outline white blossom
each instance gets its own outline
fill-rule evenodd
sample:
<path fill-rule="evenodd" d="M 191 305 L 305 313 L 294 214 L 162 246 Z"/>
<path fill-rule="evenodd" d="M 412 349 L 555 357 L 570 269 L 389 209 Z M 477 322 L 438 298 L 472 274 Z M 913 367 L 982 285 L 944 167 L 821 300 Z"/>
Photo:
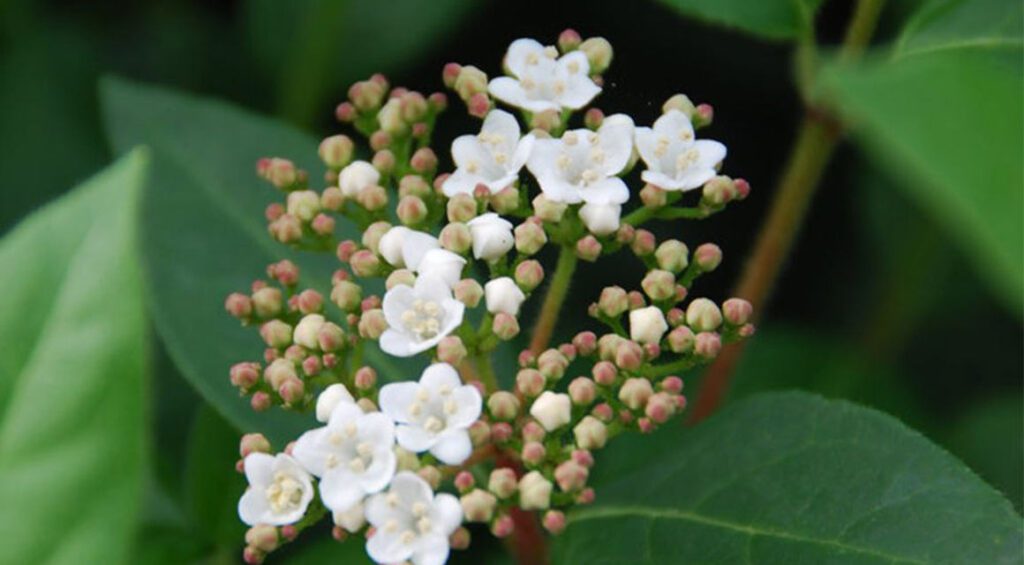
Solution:
<path fill-rule="evenodd" d="M 492 261 L 504 256 L 514 245 L 513 224 L 494 213 L 485 213 L 470 220 L 466 225 L 470 228 L 474 258 Z"/>
<path fill-rule="evenodd" d="M 567 394 L 545 391 L 534 401 L 530 409 L 530 415 L 534 418 L 548 431 L 552 431 L 569 423 L 571 419 L 571 399 Z"/>
<path fill-rule="evenodd" d="M 569 130 L 559 139 L 537 139 L 526 166 L 536 178 L 545 197 L 550 201 L 571 204 L 583 202 L 598 204 L 622 204 L 629 199 L 629 189 L 622 180 L 616 176 L 628 165 L 633 149 L 633 120 L 626 115 L 618 114 L 605 118 L 597 132 L 585 129 Z"/>
<path fill-rule="evenodd" d="M 324 505 L 335 512 L 345 512 L 363 500 L 366 495 L 380 491 L 389 483 L 396 470 L 396 458 L 393 451 L 395 430 L 392 421 L 380 412 L 364 413 L 356 404 L 340 403 L 332 411 L 326 426 L 308 431 L 297 440 L 293 449 L 293 456 L 307 470 L 320 478 L 319 489 Z"/>
<path fill-rule="evenodd" d="M 336 383 L 328 386 L 318 396 L 315 409 L 316 419 L 323 423 L 327 423 L 335 407 L 342 403 L 355 404 L 355 400 L 344 384 Z"/>
<path fill-rule="evenodd" d="M 468 427 L 479 418 L 482 407 L 481 395 L 475 387 L 462 384 L 456 369 L 447 363 L 438 363 L 430 366 L 423 372 L 419 382 L 404 382 L 388 384 L 380 389 L 379 402 L 382 411 L 397 423 L 396 436 L 399 445 L 403 448 L 416 453 L 428 451 L 444 463 L 450 465 L 462 464 L 469 456 L 472 449 Z"/>
<path fill-rule="evenodd" d="M 339 187 L 344 196 L 351 198 L 355 197 L 359 191 L 368 186 L 376 185 L 380 179 L 380 172 L 370 163 L 362 160 L 358 160 L 351 163 L 341 170 L 339 174 Z"/>
<path fill-rule="evenodd" d="M 512 76 L 496 77 L 489 82 L 488 90 L 494 97 L 508 104 L 533 112 L 539 112 L 547 110 L 580 109 L 589 103 L 602 90 L 589 77 L 590 66 L 586 55 L 580 51 L 573 51 L 558 58 L 558 51 L 553 47 L 546 47 L 533 39 L 518 39 L 511 44 L 506 54 L 505 65 Z"/>
<path fill-rule="evenodd" d="M 665 333 L 668 329 L 668 325 L 661 309 L 655 306 L 650 306 L 633 310 L 629 314 L 630 336 L 633 341 L 644 344 L 658 344 Z"/>
<path fill-rule="evenodd" d="M 283 453 L 272 455 L 260 452 L 248 454 L 244 461 L 244 468 L 249 486 L 239 501 L 238 512 L 242 521 L 248 525 L 267 524 L 277 526 L 295 523 L 303 517 L 314 492 L 311 477 L 293 457 Z"/>
<path fill-rule="evenodd" d="M 384 352 L 401 357 L 408 357 L 433 347 L 462 323 L 465 305 L 453 297 L 451 287 L 439 276 L 424 274 L 417 278 L 413 286 L 397 285 L 385 293 L 382 306 L 385 319 L 389 326 L 380 337 L 380 347 Z"/>
<path fill-rule="evenodd" d="M 487 282 L 484 287 L 486 304 L 487 310 L 492 313 L 496 313 L 503 312 L 514 316 L 518 315 L 519 310 L 526 297 L 524 293 L 510 277 L 500 277 Z"/>
<path fill-rule="evenodd" d="M 293 341 L 298 344 L 307 349 L 318 350 L 319 346 L 318 334 L 325 323 L 325 317 L 319 314 L 308 314 L 302 318 L 296 326 L 293 333 Z"/>
<path fill-rule="evenodd" d="M 343 511 L 332 511 L 332 520 L 334 524 L 343 528 L 350 533 L 355 533 L 362 529 L 366 522 L 364 504 L 360 502 Z"/>
<path fill-rule="evenodd" d="M 434 494 L 427 482 L 412 472 L 404 471 L 395 475 L 388 492 L 371 496 L 365 504 L 367 521 L 376 529 L 365 545 L 369 556 L 378 563 L 396 563 L 411 561 L 415 565 L 441 565 L 446 562 L 450 551 L 449 537 L 460 525 L 463 517 L 461 507 L 455 496 L 445 493 Z"/>
<path fill-rule="evenodd" d="M 615 232 L 619 229 L 622 209 L 621 204 L 600 203 L 586 203 L 579 209 L 579 215 L 583 222 L 591 233 L 600 236 L 607 235 Z"/>
<path fill-rule="evenodd" d="M 726 157 L 727 149 L 722 143 L 711 140 L 696 140 L 693 128 L 689 118 L 680 110 L 670 110 L 657 119 L 652 128 L 643 127 L 637 128 L 635 133 L 637 150 L 647 167 L 641 176 L 644 181 L 665 190 L 689 190 L 699 187 L 717 175 L 715 167 Z"/>
<path fill-rule="evenodd" d="M 396 226 L 389 229 L 380 239 L 378 246 L 379 253 L 388 263 L 397 268 L 407 268 L 415 271 L 423 258 L 431 249 L 440 249 L 440 244 L 437 238 L 427 233 L 411 229 L 404 226 Z"/>
<path fill-rule="evenodd" d="M 428 250 L 423 256 L 415 270 L 422 275 L 433 275 L 438 277 L 451 287 L 452 287 L 462 278 L 461 274 L 466 263 L 466 259 L 448 250 L 439 248 Z"/>
<path fill-rule="evenodd" d="M 532 148 L 535 139 L 533 135 L 522 136 L 518 121 L 510 113 L 500 110 L 493 110 L 486 116 L 479 135 L 464 135 L 455 139 L 452 144 L 452 156 L 457 168 L 443 183 L 442 190 L 446 196 L 451 197 L 457 194 L 472 194 L 477 185 L 484 184 L 491 193 L 496 193 L 509 186 L 518 179 L 519 172 L 523 167 Z"/>

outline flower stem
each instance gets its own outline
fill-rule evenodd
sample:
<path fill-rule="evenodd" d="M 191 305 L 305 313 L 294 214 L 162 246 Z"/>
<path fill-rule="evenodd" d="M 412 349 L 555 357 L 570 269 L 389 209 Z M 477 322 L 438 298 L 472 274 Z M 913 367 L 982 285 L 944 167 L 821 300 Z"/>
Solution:
<path fill-rule="evenodd" d="M 825 113 L 813 107 L 808 107 L 786 167 L 776 190 L 767 219 L 760 232 L 752 255 L 733 294 L 751 302 L 758 313 L 762 311 L 801 227 L 813 196 L 840 138 L 841 126 Z M 719 358 L 708 368 L 689 423 L 697 423 L 716 410 L 728 389 L 735 367 L 743 351 L 745 341 L 724 348 Z M 850 21 L 839 57 L 844 60 L 853 60 L 861 55 L 875 28 L 884 0 L 860 0 Z"/>
<path fill-rule="evenodd" d="M 573 246 L 565 245 L 561 249 L 555 271 L 550 283 L 538 318 L 534 327 L 529 349 L 535 353 L 539 353 L 549 345 L 562 306 L 567 294 L 577 262 L 577 258 Z"/>

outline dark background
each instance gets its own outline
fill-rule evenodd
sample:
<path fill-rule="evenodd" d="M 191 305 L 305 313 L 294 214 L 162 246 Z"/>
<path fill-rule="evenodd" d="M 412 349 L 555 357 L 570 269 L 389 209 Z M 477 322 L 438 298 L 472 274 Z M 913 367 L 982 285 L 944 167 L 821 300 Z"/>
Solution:
<path fill-rule="evenodd" d="M 94 2 L 8 0 L 0 12 L 0 232 L 104 166 L 111 158 L 100 124 L 96 81 L 110 73 L 218 98 L 258 112 L 276 115 L 320 136 L 343 131 L 331 118 L 349 83 L 382 69 L 394 83 L 427 92 L 441 90 L 440 69 L 448 61 L 474 64 L 494 75 L 509 41 L 525 35 L 551 43 L 567 25 L 586 35 L 604 35 L 616 47 L 615 58 L 597 105 L 608 113 L 627 112 L 640 124 L 654 121 L 665 98 L 679 91 L 715 106 L 715 122 L 704 134 L 730 147 L 725 173 L 748 178 L 754 189 L 749 199 L 706 221 L 659 227 L 659 236 L 679 237 L 692 246 L 712 239 L 726 251 L 722 268 L 698 282 L 697 290 L 719 300 L 726 297 L 757 234 L 801 115 L 801 105 L 792 83 L 792 48 L 684 19 L 652 2 L 357 1 L 338 9 L 324 2 L 214 2 L 210 1 Z M 733 397 L 768 388 L 800 387 L 869 404 L 894 414 L 964 459 L 975 470 L 1021 506 L 1022 442 L 1021 390 L 1022 318 L 992 295 L 963 256 L 963 248 L 895 187 L 896 180 L 879 171 L 851 145 L 843 145 L 835 156 L 739 374 Z M 156 399 L 156 432 L 165 453 L 181 449 L 186 421 L 201 403 L 165 361 Z M 643 273 L 637 262 L 583 267 L 567 311 L 581 312 L 603 285 L 638 282 Z M 837 43 L 852 4 L 829 1 L 816 20 L 820 43 Z M 476 128 L 455 98 L 439 129 L 439 140 Z M 890 2 L 877 36 L 891 37 L 916 2 Z M 583 318 L 562 323 L 566 334 L 585 325 Z M 360 21 L 359 30 L 346 33 L 339 21 Z M 630 272 L 635 280 L 622 281 L 622 272 Z"/>

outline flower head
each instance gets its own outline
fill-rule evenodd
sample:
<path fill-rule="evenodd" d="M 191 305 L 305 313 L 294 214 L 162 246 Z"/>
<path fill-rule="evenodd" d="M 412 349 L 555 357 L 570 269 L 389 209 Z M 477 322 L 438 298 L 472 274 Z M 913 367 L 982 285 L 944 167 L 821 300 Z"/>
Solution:
<path fill-rule="evenodd" d="M 622 113 L 606 118 L 596 132 L 584 129 L 570 130 L 559 139 L 538 139 L 527 163 L 528 170 L 536 177 L 545 197 L 551 201 L 572 204 L 583 202 L 599 204 L 622 204 L 629 199 L 629 189 L 621 179 L 615 176 L 625 168 L 632 154 L 634 125 L 632 119 Z"/>
<path fill-rule="evenodd" d="M 388 484 L 395 472 L 396 462 L 394 451 L 394 425 L 390 419 L 380 412 L 364 413 L 356 404 L 341 402 L 334 407 L 326 426 L 306 432 L 297 441 L 293 450 L 294 457 L 306 469 L 320 478 L 319 489 L 325 506 L 335 512 L 344 512 L 360 502 L 366 495 L 380 491 Z"/>
<path fill-rule="evenodd" d="M 449 284 L 439 276 L 425 273 L 418 277 L 413 286 L 401 284 L 394 287 L 385 294 L 382 305 L 384 316 L 389 326 L 380 337 L 380 347 L 384 352 L 401 357 L 408 357 L 436 346 L 438 342 L 462 323 L 465 305 L 454 298 Z"/>
<path fill-rule="evenodd" d="M 517 180 L 519 172 L 525 163 L 534 143 L 534 136 L 528 135 L 522 137 L 518 121 L 510 113 L 500 110 L 493 110 L 486 116 L 479 135 L 464 135 L 456 138 L 452 144 L 452 156 L 457 168 L 441 185 L 445 196 L 452 197 L 458 194 L 472 194 L 476 186 L 480 184 L 487 186 L 491 193 L 497 193 Z"/>
<path fill-rule="evenodd" d="M 427 482 L 412 472 L 402 471 L 395 476 L 387 493 L 376 494 L 368 499 L 365 505 L 367 521 L 375 528 L 375 534 L 367 541 L 367 551 L 372 559 L 379 563 L 396 563 L 410 560 L 415 565 L 442 565 L 447 559 L 450 551 L 449 537 L 462 523 L 462 511 L 458 499 L 447 493 L 434 494 Z"/>
<path fill-rule="evenodd" d="M 474 258 L 491 261 L 502 257 L 513 247 L 515 240 L 513 234 L 513 225 L 495 213 L 485 213 L 471 220 L 467 224 L 471 233 Z"/>
<path fill-rule="evenodd" d="M 488 85 L 489 92 L 496 98 L 508 104 L 533 112 L 539 112 L 547 110 L 578 109 L 589 103 L 602 90 L 589 78 L 590 66 L 587 56 L 579 51 L 573 51 L 557 59 L 557 50 L 553 47 L 546 47 L 533 39 L 520 39 L 513 42 L 506 53 L 505 64 L 512 76 L 499 77 L 491 80 Z"/>
<path fill-rule="evenodd" d="M 636 129 L 636 147 L 647 168 L 642 174 L 642 180 L 665 190 L 689 190 L 699 187 L 717 175 L 715 166 L 725 158 L 727 150 L 725 146 L 719 142 L 711 140 L 696 140 L 693 127 L 689 118 L 682 111 L 671 109 L 655 121 L 653 128 L 640 127 Z"/>
<path fill-rule="evenodd" d="M 310 476 L 293 457 L 283 453 L 272 456 L 258 451 L 245 456 L 244 467 L 249 486 L 239 501 L 238 510 L 241 520 L 248 525 L 265 524 L 277 526 L 291 524 L 301 519 L 305 512 L 314 492 Z"/>
<path fill-rule="evenodd" d="M 473 386 L 463 385 L 455 368 L 445 363 L 430 365 L 423 373 L 419 382 L 404 382 L 388 384 L 381 388 L 379 398 L 381 409 L 398 424 L 396 435 L 399 445 L 405 449 L 415 452 L 429 451 L 442 462 L 451 465 L 460 464 L 468 458 L 472 449 L 468 428 L 481 415 L 482 401 L 479 391 Z"/>

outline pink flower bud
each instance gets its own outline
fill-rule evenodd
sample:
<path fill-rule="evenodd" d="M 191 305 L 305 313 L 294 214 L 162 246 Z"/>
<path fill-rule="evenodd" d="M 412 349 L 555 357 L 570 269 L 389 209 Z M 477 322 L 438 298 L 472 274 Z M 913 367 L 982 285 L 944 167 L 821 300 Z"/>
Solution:
<path fill-rule="evenodd" d="M 464 527 L 459 527 L 453 532 L 449 538 L 449 544 L 452 550 L 464 550 L 468 548 L 471 542 L 471 535 L 468 529 Z"/>
<path fill-rule="evenodd" d="M 413 272 L 406 269 L 397 269 L 388 276 L 385 282 L 385 287 L 388 291 L 394 288 L 394 287 L 402 285 L 411 287 L 415 284 L 416 276 Z"/>
<path fill-rule="evenodd" d="M 469 114 L 478 118 L 483 118 L 489 113 L 492 108 L 492 100 L 484 93 L 478 93 L 471 96 L 467 102 L 467 109 Z"/>
<path fill-rule="evenodd" d="M 686 313 L 687 325 L 697 332 L 708 332 L 713 331 L 720 327 L 723 321 L 722 312 L 714 302 L 705 298 L 697 298 L 692 301 L 687 308 Z"/>
<path fill-rule="evenodd" d="M 319 155 L 327 167 L 334 169 L 339 169 L 348 164 L 352 157 L 354 145 L 351 139 L 344 135 L 336 135 L 325 138 L 319 146 Z"/>
<path fill-rule="evenodd" d="M 680 326 L 673 329 L 667 336 L 667 341 L 669 345 L 669 349 L 674 353 L 681 354 L 687 353 L 693 349 L 695 341 L 694 333 L 687 326 Z"/>
<path fill-rule="evenodd" d="M 514 278 L 517 285 L 526 292 L 532 291 L 540 285 L 544 278 L 544 272 L 543 268 L 539 262 L 535 260 L 526 260 L 519 264 L 514 271 Z"/>
<path fill-rule="evenodd" d="M 616 334 L 609 333 L 602 336 L 598 341 L 598 349 L 600 360 L 610 361 L 614 360 L 616 351 L 619 345 L 625 339 Z"/>
<path fill-rule="evenodd" d="M 277 528 L 273 526 L 265 524 L 259 524 L 248 529 L 245 534 L 245 540 L 247 545 L 260 551 L 266 553 L 272 552 L 278 547 L 279 541 L 279 537 Z"/>
<path fill-rule="evenodd" d="M 514 522 L 509 515 L 499 515 L 494 521 L 491 526 L 491 534 L 500 539 L 510 536 L 514 531 Z"/>
<path fill-rule="evenodd" d="M 258 565 L 262 563 L 265 557 L 265 553 L 252 546 L 246 546 L 243 551 L 243 561 L 248 565 Z"/>
<path fill-rule="evenodd" d="M 423 174 L 428 174 L 432 173 L 436 170 L 438 162 L 436 154 L 428 147 L 424 147 L 419 149 L 415 152 L 410 160 L 410 165 L 413 171 Z"/>
<path fill-rule="evenodd" d="M 357 276 L 364 277 L 370 277 L 374 276 L 379 272 L 380 266 L 380 261 L 377 255 L 366 249 L 355 252 L 351 257 L 350 262 L 353 271 Z"/>
<path fill-rule="evenodd" d="M 322 208 L 329 211 L 336 212 L 340 211 L 344 204 L 344 196 L 339 187 L 333 186 L 325 189 L 320 197 L 320 203 Z"/>
<path fill-rule="evenodd" d="M 533 114 L 530 121 L 530 128 L 534 130 L 539 130 L 545 132 L 550 132 L 561 126 L 561 114 L 558 110 L 552 109 L 548 109 Z"/>
<path fill-rule="evenodd" d="M 570 28 L 568 28 L 561 32 L 558 38 L 558 48 L 564 53 L 577 49 L 581 43 L 582 39 L 578 32 Z"/>
<path fill-rule="evenodd" d="M 514 419 L 518 416 L 520 408 L 520 403 L 514 394 L 507 391 L 496 391 L 487 399 L 487 407 L 493 418 L 504 421 L 510 421 Z"/>
<path fill-rule="evenodd" d="M 546 431 L 537 422 L 529 421 L 524 424 L 521 434 L 524 442 L 542 442 L 546 436 Z"/>
<path fill-rule="evenodd" d="M 589 415 L 583 417 L 580 421 L 573 429 L 573 434 L 577 445 L 580 449 L 587 450 L 594 450 L 603 448 L 607 440 L 607 429 L 604 422 L 596 416 Z M 606 404 L 602 404 L 608 411 L 608 420 L 611 420 L 610 407 Z"/>
<path fill-rule="evenodd" d="M 704 184 L 702 190 L 702 202 L 707 205 L 714 207 L 724 206 L 739 193 L 730 177 L 722 175 L 719 175 L 711 179 Z"/>
<path fill-rule="evenodd" d="M 568 392 L 574 404 L 578 406 L 586 406 L 592 403 L 596 396 L 596 387 L 594 381 L 585 377 L 578 377 L 569 384 Z"/>
<path fill-rule="evenodd" d="M 338 105 L 335 110 L 335 116 L 338 121 L 344 123 L 352 123 L 356 118 L 357 112 L 353 104 L 349 102 L 343 102 Z"/>
<path fill-rule="evenodd" d="M 573 339 L 572 343 L 576 349 L 578 354 L 582 356 L 589 356 L 593 354 L 597 346 L 597 339 L 595 333 L 588 331 L 578 333 Z"/>
<path fill-rule="evenodd" d="M 520 326 L 516 317 L 505 312 L 500 312 L 495 315 L 492 326 L 492 330 L 497 337 L 504 341 L 508 341 L 516 337 L 520 331 Z"/>
<path fill-rule="evenodd" d="M 525 255 L 532 255 L 538 252 L 548 241 L 547 236 L 541 224 L 537 221 L 526 220 L 514 229 L 515 239 L 515 246 L 518 251 Z"/>
<path fill-rule="evenodd" d="M 364 366 L 357 370 L 354 376 L 354 384 L 356 389 L 366 391 L 372 389 L 375 385 L 377 381 L 377 373 L 372 367 Z"/>
<path fill-rule="evenodd" d="M 702 358 L 709 360 L 717 357 L 721 349 L 721 339 L 718 333 L 712 332 L 701 332 L 696 335 L 694 349 L 695 353 Z"/>
<path fill-rule="evenodd" d="M 538 368 L 541 374 L 549 381 L 554 381 L 560 379 L 564 374 L 569 362 L 565 355 L 556 349 L 548 349 L 542 353 L 538 358 Z"/>
<path fill-rule="evenodd" d="M 631 378 L 626 380 L 619 392 L 618 396 L 621 401 L 632 410 L 637 410 L 642 408 L 646 403 L 653 393 L 653 388 L 651 384 L 647 379 L 641 378 Z"/>
<path fill-rule="evenodd" d="M 568 206 L 567 204 L 550 200 L 542 194 L 536 197 L 532 202 L 535 215 L 544 221 L 551 222 L 560 222 Z"/>
<path fill-rule="evenodd" d="M 436 466 L 425 466 L 418 470 L 417 474 L 429 484 L 433 490 L 437 490 L 443 477 L 441 472 Z"/>
<path fill-rule="evenodd" d="M 439 361 L 455 366 L 459 365 L 466 357 L 468 353 L 466 348 L 461 339 L 457 336 L 448 335 L 437 344 L 437 357 Z"/>
<path fill-rule="evenodd" d="M 602 422 L 607 423 L 611 421 L 614 417 L 614 412 L 611 406 L 605 402 L 594 407 L 591 413 L 595 418 Z"/>
<path fill-rule="evenodd" d="M 597 108 L 590 108 L 584 115 L 584 124 L 586 128 L 596 131 L 601 125 L 605 117 L 603 111 Z"/>
<path fill-rule="evenodd" d="M 276 187 L 281 189 L 290 187 L 298 181 L 299 175 L 294 164 L 288 159 L 276 158 L 262 159 L 257 162 L 257 173 Z"/>
<path fill-rule="evenodd" d="M 590 73 L 593 75 L 600 75 L 609 67 L 613 56 L 613 50 L 611 45 L 607 40 L 602 37 L 591 37 L 582 42 L 579 46 L 579 50 L 586 54 L 590 65 Z"/>
<path fill-rule="evenodd" d="M 489 200 L 491 208 L 496 212 L 500 214 L 509 214 L 515 211 L 519 206 L 519 190 L 512 186 L 508 186 L 491 195 Z"/>
<path fill-rule="evenodd" d="M 631 244 L 631 248 L 634 254 L 639 257 L 643 257 L 649 255 L 655 251 L 656 241 L 654 234 L 647 230 L 641 229 L 637 229 Z"/>
<path fill-rule="evenodd" d="M 576 245 L 576 253 L 579 258 L 585 261 L 592 262 L 596 261 L 602 251 L 602 244 L 592 235 L 587 235 L 580 239 Z"/>
<path fill-rule="evenodd" d="M 359 246 L 355 241 L 349 240 L 344 240 L 339 243 L 336 249 L 336 255 L 341 262 L 346 263 L 350 262 L 354 254 L 359 250 Z"/>
<path fill-rule="evenodd" d="M 510 424 L 503 422 L 499 422 L 491 425 L 491 437 L 495 442 L 500 444 L 508 442 L 511 438 L 513 434 L 513 429 Z"/>
<path fill-rule="evenodd" d="M 277 349 L 284 349 L 292 343 L 292 328 L 290 325 L 278 320 L 271 320 L 260 326 L 260 333 L 261 337 L 268 346 Z"/>
<path fill-rule="evenodd" d="M 419 122 L 425 118 L 428 110 L 427 100 L 421 93 L 413 91 L 403 92 L 399 97 L 402 117 L 406 122 Z"/>
<path fill-rule="evenodd" d="M 466 522 L 489 522 L 493 516 L 497 503 L 497 499 L 493 494 L 481 489 L 475 489 L 467 494 L 462 496 L 460 501 Z"/>
<path fill-rule="evenodd" d="M 501 499 L 506 499 L 512 496 L 515 492 L 517 488 L 517 479 L 514 471 L 509 468 L 496 468 L 490 473 L 488 484 L 488 490 Z"/>
<path fill-rule="evenodd" d="M 471 472 L 465 471 L 460 471 L 456 476 L 454 480 L 454 485 L 459 492 L 465 494 L 475 487 L 475 480 Z"/>
<path fill-rule="evenodd" d="M 302 365 L 303 373 L 308 376 L 315 376 L 320 373 L 322 366 L 320 359 L 315 356 L 310 356 L 302 361 Z"/>
<path fill-rule="evenodd" d="M 566 518 L 563 512 L 555 510 L 550 510 L 544 514 L 542 522 L 545 529 L 552 534 L 556 535 L 562 532 L 566 526 Z"/>
<path fill-rule="evenodd" d="M 671 239 L 663 242 L 658 246 L 655 252 L 655 258 L 660 269 L 674 273 L 682 272 L 688 265 L 688 256 L 689 252 L 687 247 L 682 241 Z"/>
<path fill-rule="evenodd" d="M 382 310 L 378 309 L 373 309 L 362 313 L 358 324 L 358 328 L 360 336 L 366 339 L 379 339 L 380 335 L 387 329 L 388 325 Z"/>
<path fill-rule="evenodd" d="M 742 326 L 748 322 L 752 314 L 753 309 L 751 304 L 747 301 L 739 298 L 730 298 L 723 303 L 722 308 L 722 312 L 726 321 L 731 325 L 736 326 Z"/>
<path fill-rule="evenodd" d="M 733 180 L 736 191 L 736 199 L 741 200 L 745 199 L 750 193 L 751 187 L 748 181 L 742 178 L 738 178 Z"/>
<path fill-rule="evenodd" d="M 440 113 L 447 109 L 448 103 L 447 95 L 441 92 L 433 92 L 428 97 L 428 104 L 435 112 Z"/>
<path fill-rule="evenodd" d="M 626 340 L 622 340 L 616 349 L 615 354 L 615 365 L 621 369 L 631 371 L 639 369 L 644 360 L 644 352 L 641 346 L 634 341 Z"/>
<path fill-rule="evenodd" d="M 258 433 L 244 434 L 240 441 L 239 453 L 243 459 L 251 453 L 269 453 L 271 450 L 271 446 L 265 435 Z"/>
<path fill-rule="evenodd" d="M 397 208 L 397 215 L 400 221 L 406 225 L 414 225 L 422 223 L 426 219 L 428 212 L 427 206 L 421 198 L 414 196 L 406 196 L 401 199 Z"/>
<path fill-rule="evenodd" d="M 546 382 L 545 378 L 538 370 L 530 368 L 520 369 L 516 376 L 516 387 L 519 392 L 529 398 L 537 397 L 544 389 Z"/>
<path fill-rule="evenodd" d="M 592 467 L 594 463 L 594 457 L 590 451 L 583 449 L 574 449 L 571 454 L 571 459 L 581 466 L 588 468 Z"/>
<path fill-rule="evenodd" d="M 474 447 L 480 447 L 490 442 L 491 436 L 491 430 L 490 425 L 486 422 L 481 420 L 477 420 L 470 425 L 469 432 L 471 442 Z"/>
<path fill-rule="evenodd" d="M 659 392 L 654 394 L 649 398 L 645 408 L 645 415 L 654 422 L 660 424 L 665 422 L 674 414 L 676 407 L 675 401 L 671 395 L 665 392 Z"/>
<path fill-rule="evenodd" d="M 254 411 L 261 412 L 270 408 L 272 401 L 268 393 L 260 391 L 253 394 L 250 400 L 251 406 Z"/>
<path fill-rule="evenodd" d="M 454 286 L 453 291 L 455 298 L 470 308 L 476 307 L 480 302 L 484 294 L 484 290 L 476 280 L 472 279 L 462 279 Z"/>
<path fill-rule="evenodd" d="M 706 243 L 699 246 L 694 253 L 694 261 L 699 268 L 704 272 L 710 272 L 716 269 L 722 261 L 722 254 L 721 250 L 716 244 Z"/>
<path fill-rule="evenodd" d="M 232 293 L 227 298 L 225 302 L 225 308 L 228 313 L 234 317 L 240 319 L 245 320 L 251 315 L 253 308 L 253 303 L 251 298 L 241 293 Z"/>
<path fill-rule="evenodd" d="M 459 222 L 464 223 L 476 217 L 478 210 L 476 201 L 470 194 L 460 193 L 448 200 L 446 207 L 447 216 L 450 222 Z"/>
<path fill-rule="evenodd" d="M 611 286 L 603 288 L 598 303 L 598 307 L 602 313 L 610 318 L 617 318 L 628 309 L 629 305 L 627 292 L 622 288 L 617 286 Z"/>
<path fill-rule="evenodd" d="M 447 64 L 443 67 L 442 76 L 443 82 L 447 88 L 454 88 L 457 80 L 462 69 L 462 66 L 457 63 L 452 62 Z"/>
<path fill-rule="evenodd" d="M 299 310 L 303 315 L 321 312 L 323 309 L 323 298 L 320 293 L 312 289 L 308 289 L 301 292 L 297 297 L 297 305 Z"/>
<path fill-rule="evenodd" d="M 380 106 L 385 94 L 385 88 L 377 82 L 371 81 L 361 81 L 352 85 L 349 89 L 348 96 L 355 108 L 362 112 L 372 111 Z"/>
<path fill-rule="evenodd" d="M 333 302 L 344 312 L 353 312 L 357 310 L 362 299 L 362 290 L 360 286 L 350 281 L 339 281 L 332 289 L 330 297 Z"/>
<path fill-rule="evenodd" d="M 667 202 L 667 192 L 648 182 L 640 191 L 640 198 L 643 205 L 647 208 L 656 209 L 664 207 Z"/>
<path fill-rule="evenodd" d="M 609 386 L 613 384 L 617 376 L 617 369 L 611 362 L 605 361 L 600 361 L 593 366 L 592 374 L 596 383 L 605 386 Z"/>
<path fill-rule="evenodd" d="M 712 123 L 714 115 L 714 111 L 712 106 L 706 103 L 702 103 L 696 107 L 695 112 L 691 119 L 695 128 L 706 127 Z"/>
<path fill-rule="evenodd" d="M 383 174 L 388 174 L 393 171 L 396 163 L 396 159 L 394 154 L 391 150 L 386 149 L 375 152 L 371 161 L 374 168 L 375 168 Z"/>
<path fill-rule="evenodd" d="M 637 420 L 637 425 L 640 432 L 644 434 L 648 434 L 655 430 L 655 426 L 651 419 L 646 417 L 642 417 Z"/>
<path fill-rule="evenodd" d="M 526 465 L 533 466 L 540 464 L 544 460 L 546 453 L 544 446 L 539 442 L 535 441 L 531 441 L 525 443 L 522 449 L 521 456 L 522 460 Z"/>
<path fill-rule="evenodd" d="M 299 378 L 286 378 L 277 390 L 279 395 L 287 406 L 292 406 L 299 402 L 303 399 L 305 392 L 304 384 Z"/>
<path fill-rule="evenodd" d="M 268 230 L 272 237 L 279 242 L 287 244 L 296 242 L 302 238 L 302 228 L 300 220 L 296 217 L 290 214 L 284 214 L 269 225 Z"/>
<path fill-rule="evenodd" d="M 751 337 L 755 332 L 756 327 L 752 324 L 748 323 L 740 327 L 738 331 L 738 336 L 745 338 Z"/>
<path fill-rule="evenodd" d="M 486 99 L 486 94 L 488 79 L 487 75 L 479 69 L 473 66 L 461 66 L 452 87 L 462 99 L 468 102 L 474 95 L 483 95 Z M 447 67 L 445 72 L 450 72 Z"/>
<path fill-rule="evenodd" d="M 554 476 L 557 483 L 562 491 L 569 492 L 582 489 L 585 485 L 588 478 L 589 472 L 587 468 L 582 466 L 571 459 L 562 463 L 555 469 Z"/>
<path fill-rule="evenodd" d="M 665 270 L 656 269 L 648 272 L 642 281 L 641 286 L 646 294 L 654 301 L 666 300 L 674 296 L 676 283 L 674 275 L 670 272 Z"/>
<path fill-rule="evenodd" d="M 316 215 L 311 222 L 311 228 L 316 234 L 322 237 L 327 237 L 333 234 L 335 226 L 335 220 L 331 217 L 321 213 Z"/>
<path fill-rule="evenodd" d="M 280 289 L 272 287 L 263 287 L 252 294 L 252 305 L 258 317 L 263 318 L 270 318 L 277 315 L 281 312 L 283 305 L 283 298 Z"/>
<path fill-rule="evenodd" d="M 666 319 L 671 327 L 675 328 L 685 323 L 685 313 L 682 309 L 678 308 L 671 308 L 666 314 Z"/>
<path fill-rule="evenodd" d="M 682 392 L 684 385 L 683 380 L 677 376 L 669 376 L 661 381 L 660 386 L 661 389 L 669 393 L 678 394 Z"/>
<path fill-rule="evenodd" d="M 688 117 L 692 118 L 695 111 L 695 106 L 687 96 L 683 94 L 675 94 L 664 103 L 662 107 L 662 112 L 667 113 L 672 110 L 680 111 Z"/>
<path fill-rule="evenodd" d="M 255 385 L 259 378 L 261 368 L 258 363 L 246 362 L 242 362 L 232 366 L 230 370 L 230 380 L 233 385 L 245 391 Z"/>
<path fill-rule="evenodd" d="M 382 209 L 388 204 L 388 198 L 386 190 L 382 187 L 377 185 L 371 185 L 361 188 L 356 194 L 355 199 L 358 204 L 369 211 L 377 211 Z"/>
<path fill-rule="evenodd" d="M 441 231 L 439 235 L 439 240 L 443 248 L 457 254 L 464 255 L 468 253 L 473 241 L 470 229 L 465 223 L 457 222 L 453 222 L 446 225 Z"/>

